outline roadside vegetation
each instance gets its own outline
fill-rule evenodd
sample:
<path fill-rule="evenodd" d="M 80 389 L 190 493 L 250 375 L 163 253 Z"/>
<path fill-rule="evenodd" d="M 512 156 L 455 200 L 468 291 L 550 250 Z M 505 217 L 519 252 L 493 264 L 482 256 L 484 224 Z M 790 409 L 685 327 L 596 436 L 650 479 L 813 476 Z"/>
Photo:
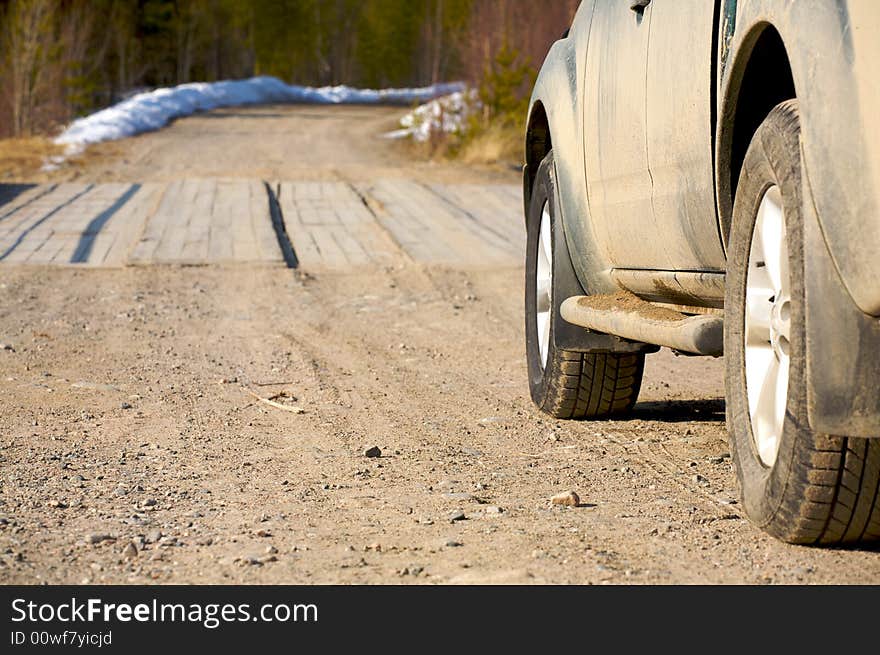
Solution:
<path fill-rule="evenodd" d="M 457 156 L 469 161 L 498 161 L 518 157 L 519 143 L 529 85 L 550 44 L 564 31 L 579 2 L 574 0 L 332 0 L 0 0 L 0 138 L 28 139 L 17 144 L 52 149 L 46 138 L 75 118 L 113 104 L 139 90 L 191 82 L 271 75 L 293 84 L 318 86 L 342 84 L 371 88 L 426 86 L 440 81 L 463 80 L 477 91 L 473 110 L 459 132 L 434 134 L 423 151 L 430 156 Z"/>

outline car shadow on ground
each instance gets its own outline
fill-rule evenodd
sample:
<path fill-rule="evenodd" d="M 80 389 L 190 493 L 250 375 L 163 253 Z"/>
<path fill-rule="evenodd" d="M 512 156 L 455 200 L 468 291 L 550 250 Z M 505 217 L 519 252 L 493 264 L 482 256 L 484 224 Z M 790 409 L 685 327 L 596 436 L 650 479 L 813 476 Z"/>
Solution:
<path fill-rule="evenodd" d="M 722 423 L 725 419 L 725 402 L 724 398 L 710 399 L 678 400 L 638 402 L 629 416 L 634 419 L 667 422 L 688 422 L 693 421 Z"/>
<path fill-rule="evenodd" d="M 13 201 L 18 196 L 35 187 L 35 184 L 0 184 L 0 207 Z M 0 209 L 0 218 L 5 217 L 5 215 Z"/>

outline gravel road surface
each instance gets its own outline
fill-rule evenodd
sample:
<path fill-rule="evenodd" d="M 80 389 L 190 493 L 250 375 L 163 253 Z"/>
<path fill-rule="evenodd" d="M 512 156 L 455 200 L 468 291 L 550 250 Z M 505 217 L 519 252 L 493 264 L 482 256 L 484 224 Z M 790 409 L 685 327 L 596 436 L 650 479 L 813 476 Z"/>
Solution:
<path fill-rule="evenodd" d="M 359 107 L 260 107 L 193 116 L 159 132 L 96 148 L 80 169 L 63 169 L 33 188 L 7 189 L 0 222 L 0 583 L 875 583 L 880 581 L 880 552 L 812 549 L 777 543 L 743 520 L 726 444 L 721 360 L 675 357 L 668 350 L 649 357 L 640 401 L 631 418 L 587 423 L 555 421 L 536 412 L 528 398 L 523 337 L 521 227 L 516 172 L 414 162 L 404 149 L 377 136 L 392 127 L 400 109 Z M 274 234 L 273 211 L 280 212 L 299 266 L 292 270 L 260 234 Z M 255 246 L 248 251 L 224 250 L 223 239 L 239 228 Z M 579 507 L 553 506 L 551 496 L 575 490 Z"/>

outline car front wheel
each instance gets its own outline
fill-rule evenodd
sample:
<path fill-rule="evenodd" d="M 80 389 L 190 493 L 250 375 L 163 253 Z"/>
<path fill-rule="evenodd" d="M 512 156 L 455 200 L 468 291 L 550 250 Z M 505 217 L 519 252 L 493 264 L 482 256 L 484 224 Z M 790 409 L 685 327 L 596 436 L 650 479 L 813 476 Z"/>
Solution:
<path fill-rule="evenodd" d="M 557 258 L 569 256 L 560 219 L 553 152 L 543 160 L 536 174 L 527 219 L 527 243 L 525 288 L 526 346 L 531 397 L 539 409 L 556 418 L 569 419 L 599 418 L 631 410 L 637 399 L 644 367 L 644 354 L 585 353 L 557 348 L 554 342 L 555 327 L 562 321 L 558 307 L 565 298 L 557 298 Z"/>
<path fill-rule="evenodd" d="M 725 306 L 725 340 L 727 420 L 732 455 L 740 483 L 743 505 L 749 518 L 767 532 L 787 542 L 819 544 L 856 544 L 880 539 L 880 440 L 818 434 L 809 428 L 806 401 L 806 345 L 804 325 L 804 261 L 799 111 L 796 99 L 778 104 L 759 128 L 748 148 L 737 189 L 729 242 Z"/>

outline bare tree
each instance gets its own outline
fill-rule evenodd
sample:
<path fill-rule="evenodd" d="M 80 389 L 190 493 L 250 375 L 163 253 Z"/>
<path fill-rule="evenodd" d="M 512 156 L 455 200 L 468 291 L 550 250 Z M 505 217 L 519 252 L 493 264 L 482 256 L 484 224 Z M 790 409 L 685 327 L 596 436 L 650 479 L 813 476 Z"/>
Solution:
<path fill-rule="evenodd" d="M 12 131 L 17 136 L 30 136 L 34 131 L 37 108 L 46 85 L 47 70 L 53 54 L 52 45 L 54 27 L 51 0 L 13 0 L 9 7 L 4 32 L 6 59 L 5 63 L 10 77 L 11 95 Z"/>

